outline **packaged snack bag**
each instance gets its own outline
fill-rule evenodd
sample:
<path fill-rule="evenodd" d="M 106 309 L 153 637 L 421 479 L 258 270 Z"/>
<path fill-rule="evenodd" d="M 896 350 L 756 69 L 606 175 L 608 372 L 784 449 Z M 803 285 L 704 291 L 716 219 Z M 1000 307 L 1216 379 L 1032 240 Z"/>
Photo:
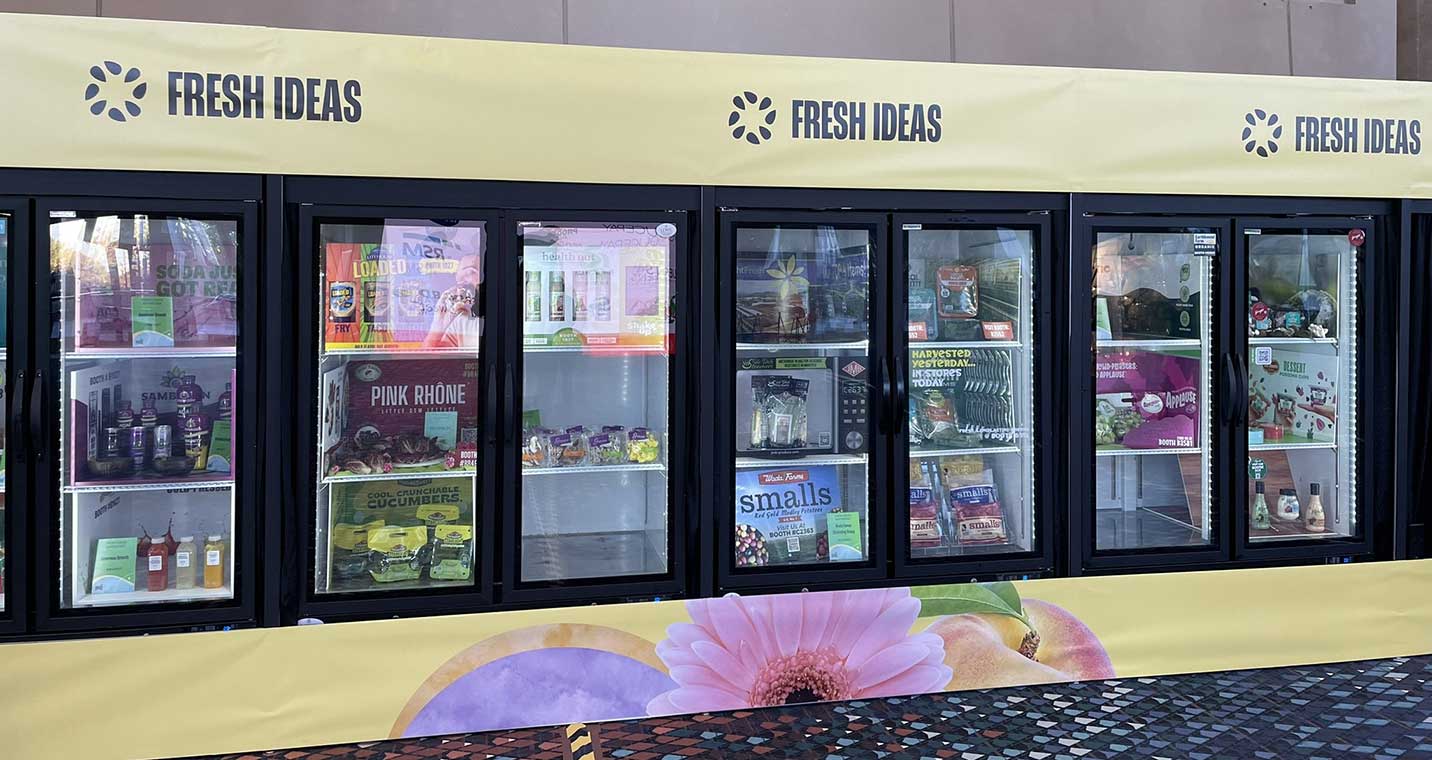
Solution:
<path fill-rule="evenodd" d="M 939 319 L 970 319 L 976 317 L 978 312 L 978 273 L 975 267 L 959 265 L 940 266 L 937 271 L 937 308 Z"/>

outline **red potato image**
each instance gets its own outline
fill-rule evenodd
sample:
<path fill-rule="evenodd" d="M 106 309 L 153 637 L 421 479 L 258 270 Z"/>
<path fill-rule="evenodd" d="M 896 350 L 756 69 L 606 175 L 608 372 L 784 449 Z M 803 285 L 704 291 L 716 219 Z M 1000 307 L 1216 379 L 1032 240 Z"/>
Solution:
<path fill-rule="evenodd" d="M 1023 611 L 1033 630 L 1017 617 L 991 613 L 967 613 L 943 617 L 930 624 L 925 631 L 940 636 L 945 645 L 945 664 L 954 671 L 946 690 L 961 690 L 1113 678 L 1115 673 L 1107 653 L 1094 633 L 1070 612 L 1056 605 L 1036 599 L 1024 599 Z"/>

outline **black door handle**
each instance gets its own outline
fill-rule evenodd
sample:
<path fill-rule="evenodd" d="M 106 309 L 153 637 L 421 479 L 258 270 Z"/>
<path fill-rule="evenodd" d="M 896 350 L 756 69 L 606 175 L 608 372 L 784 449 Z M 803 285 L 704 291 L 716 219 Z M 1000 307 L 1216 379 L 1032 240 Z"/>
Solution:
<path fill-rule="evenodd" d="M 1250 419 L 1249 412 L 1249 406 L 1251 399 L 1251 383 L 1250 370 L 1246 355 L 1238 354 L 1236 357 L 1238 361 L 1238 378 L 1240 382 L 1239 389 L 1238 409 L 1239 413 L 1238 423 L 1246 428 Z"/>
<path fill-rule="evenodd" d="M 1237 425 L 1239 420 L 1238 405 L 1242 394 L 1238 373 L 1237 360 L 1234 354 L 1224 354 L 1223 363 L 1223 381 L 1221 390 L 1225 405 L 1221 412 L 1221 418 L 1227 425 Z"/>
<path fill-rule="evenodd" d="M 8 438 L 12 439 L 8 444 L 10 457 L 18 462 L 24 462 L 28 454 L 28 431 L 27 427 L 28 413 L 29 385 L 30 379 L 26 370 L 20 370 L 16 376 L 16 388 L 19 392 L 18 396 L 12 391 L 9 401 L 10 407 Z"/>
<path fill-rule="evenodd" d="M 37 461 L 44 461 L 47 457 L 48 450 L 46 432 L 43 428 L 44 408 L 44 402 L 46 387 L 42 370 L 36 370 L 31 381 L 28 409 L 30 444 Z"/>
<path fill-rule="evenodd" d="M 894 399 L 894 391 L 891 378 L 891 372 L 886 363 L 881 362 L 878 366 L 879 381 L 881 396 L 879 407 L 882 411 L 879 422 L 879 432 L 883 435 L 891 434 Z"/>
<path fill-rule="evenodd" d="M 497 431 L 502 422 L 498 419 L 498 408 L 499 389 L 497 381 L 497 368 L 495 362 L 489 361 L 487 369 L 486 386 L 483 390 L 484 396 L 487 400 L 487 414 L 483 424 L 488 426 L 485 437 L 488 445 L 493 447 L 497 442 Z"/>

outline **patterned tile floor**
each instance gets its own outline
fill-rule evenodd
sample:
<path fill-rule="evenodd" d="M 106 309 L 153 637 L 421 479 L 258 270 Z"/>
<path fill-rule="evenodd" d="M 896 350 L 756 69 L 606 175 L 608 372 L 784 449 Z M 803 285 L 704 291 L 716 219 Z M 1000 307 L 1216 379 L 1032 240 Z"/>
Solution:
<path fill-rule="evenodd" d="M 1034 760 L 1096 760 L 1125 757 L 1203 760 L 1288 758 L 1402 760 L 1432 757 L 1432 655 L 1329 665 L 1039 686 L 617 722 L 227 756 L 227 760 L 331 760 L 337 758 L 377 760 L 684 760 L 688 758 L 821 758 L 833 760 L 874 758 L 980 760 L 1027 758 Z"/>

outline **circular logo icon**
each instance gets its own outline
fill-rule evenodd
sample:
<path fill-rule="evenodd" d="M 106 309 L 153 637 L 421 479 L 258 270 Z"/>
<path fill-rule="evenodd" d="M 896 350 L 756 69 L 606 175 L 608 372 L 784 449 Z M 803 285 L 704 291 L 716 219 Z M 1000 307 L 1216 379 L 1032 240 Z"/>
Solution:
<path fill-rule="evenodd" d="M 675 224 L 669 223 L 659 223 L 656 228 L 656 233 L 659 237 L 666 238 L 672 238 L 676 233 L 677 229 Z"/>
<path fill-rule="evenodd" d="M 758 145 L 762 142 L 771 139 L 773 134 L 770 127 L 776 121 L 776 112 L 769 97 L 760 97 L 751 91 L 746 91 L 732 98 L 733 109 L 728 116 L 728 125 L 731 129 L 731 135 L 733 139 L 745 141 L 753 145 Z"/>
<path fill-rule="evenodd" d="M 1240 135 L 1245 151 L 1266 158 L 1278 151 L 1277 141 L 1281 136 L 1283 128 L 1276 113 L 1270 113 L 1260 108 L 1256 108 L 1245 114 L 1245 124 Z"/>
<path fill-rule="evenodd" d="M 139 116 L 141 112 L 140 102 L 147 92 L 147 83 L 141 80 L 141 72 L 135 67 L 126 68 L 114 61 L 106 61 L 101 65 L 92 66 L 89 71 L 91 80 L 87 85 L 84 96 L 90 111 L 95 116 L 106 115 L 113 121 L 124 122 L 131 118 Z"/>
<path fill-rule="evenodd" d="M 1359 228 L 1350 230 L 1348 234 L 1349 243 L 1354 246 L 1360 246 L 1365 242 L 1366 234 L 1364 230 Z"/>
<path fill-rule="evenodd" d="M 1164 409 L 1164 401 L 1158 394 L 1152 393 L 1148 393 L 1143 396 L 1139 403 L 1141 411 L 1148 416 L 1156 416 L 1162 413 Z"/>

